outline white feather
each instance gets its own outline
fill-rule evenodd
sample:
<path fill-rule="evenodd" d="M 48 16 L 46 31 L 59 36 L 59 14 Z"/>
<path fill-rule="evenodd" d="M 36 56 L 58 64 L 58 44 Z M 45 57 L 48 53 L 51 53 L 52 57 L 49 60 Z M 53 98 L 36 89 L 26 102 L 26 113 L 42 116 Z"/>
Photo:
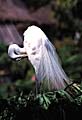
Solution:
<path fill-rule="evenodd" d="M 60 89 L 65 88 L 66 84 L 69 83 L 69 78 L 68 78 L 60 64 L 59 59 L 56 52 L 55 48 L 49 40 L 43 31 L 39 28 L 35 26 L 30 26 L 24 33 L 24 46 L 28 55 L 28 58 L 33 66 L 35 70 L 36 74 L 37 81 L 36 82 L 38 83 L 38 87 L 42 88 L 40 89 L 45 89 L 45 88 L 49 90 Z"/>

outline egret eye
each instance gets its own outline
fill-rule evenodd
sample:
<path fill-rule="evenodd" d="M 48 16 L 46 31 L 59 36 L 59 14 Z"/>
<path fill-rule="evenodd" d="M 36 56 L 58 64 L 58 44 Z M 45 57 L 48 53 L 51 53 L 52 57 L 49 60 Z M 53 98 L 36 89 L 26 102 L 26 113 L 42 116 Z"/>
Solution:
<path fill-rule="evenodd" d="M 17 56 L 18 55 L 21 53 L 18 51 L 14 50 L 14 52 Z"/>

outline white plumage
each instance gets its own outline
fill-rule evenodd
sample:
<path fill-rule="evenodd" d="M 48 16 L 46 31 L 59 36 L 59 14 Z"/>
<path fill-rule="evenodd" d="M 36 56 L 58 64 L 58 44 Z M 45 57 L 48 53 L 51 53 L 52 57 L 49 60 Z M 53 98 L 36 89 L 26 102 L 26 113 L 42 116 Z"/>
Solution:
<path fill-rule="evenodd" d="M 60 64 L 59 59 L 57 55 L 56 50 L 55 48 L 49 40 L 48 38 L 42 30 L 38 27 L 33 25 L 33 26 L 28 27 L 26 31 L 24 33 L 24 44 L 23 42 L 24 47 L 23 48 L 19 48 L 19 45 L 16 49 L 15 46 L 17 45 L 13 44 L 15 45 L 10 45 L 8 51 L 9 56 L 12 58 L 14 58 L 13 55 L 14 52 L 14 56 L 15 56 L 15 52 L 16 53 L 16 57 L 17 59 L 17 54 L 19 58 L 21 58 L 25 56 L 26 57 L 27 55 L 29 60 L 33 66 L 35 70 L 36 76 L 36 84 L 37 89 L 44 90 L 56 90 L 65 88 L 65 87 L 69 82 L 69 78 L 68 78 Z M 17 52 L 15 51 L 19 51 Z M 11 49 L 12 48 L 14 49 Z"/>

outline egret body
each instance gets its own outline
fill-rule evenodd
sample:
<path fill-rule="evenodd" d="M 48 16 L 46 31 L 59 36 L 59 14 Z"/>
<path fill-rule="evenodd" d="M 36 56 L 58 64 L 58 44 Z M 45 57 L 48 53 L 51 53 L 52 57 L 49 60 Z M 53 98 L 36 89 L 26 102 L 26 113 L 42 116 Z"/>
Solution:
<path fill-rule="evenodd" d="M 52 43 L 50 42 L 48 38 L 45 34 L 39 27 L 32 25 L 33 26 L 29 26 L 26 31 L 25 31 L 23 35 L 24 35 L 24 39 L 23 46 L 25 47 L 21 48 L 18 45 L 14 44 L 10 45 L 8 49 L 8 55 L 13 59 L 21 58 L 29 56 L 28 57 L 29 60 L 33 66 L 35 70 L 36 76 L 36 89 L 44 89 L 42 90 L 46 89 L 50 91 L 51 90 L 53 90 L 64 89 L 67 84 L 69 83 L 69 79 L 65 72 L 64 71 L 59 61 L 58 54 L 57 56 L 56 50 Z"/>

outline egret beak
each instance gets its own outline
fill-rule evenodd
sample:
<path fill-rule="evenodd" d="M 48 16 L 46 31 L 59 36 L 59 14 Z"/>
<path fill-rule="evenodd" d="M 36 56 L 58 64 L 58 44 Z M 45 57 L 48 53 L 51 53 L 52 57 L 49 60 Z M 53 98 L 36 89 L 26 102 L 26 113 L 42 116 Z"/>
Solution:
<path fill-rule="evenodd" d="M 15 58 L 16 61 L 18 61 L 24 58 L 27 58 L 28 57 L 27 54 L 21 54 L 17 55 L 17 58 Z"/>

